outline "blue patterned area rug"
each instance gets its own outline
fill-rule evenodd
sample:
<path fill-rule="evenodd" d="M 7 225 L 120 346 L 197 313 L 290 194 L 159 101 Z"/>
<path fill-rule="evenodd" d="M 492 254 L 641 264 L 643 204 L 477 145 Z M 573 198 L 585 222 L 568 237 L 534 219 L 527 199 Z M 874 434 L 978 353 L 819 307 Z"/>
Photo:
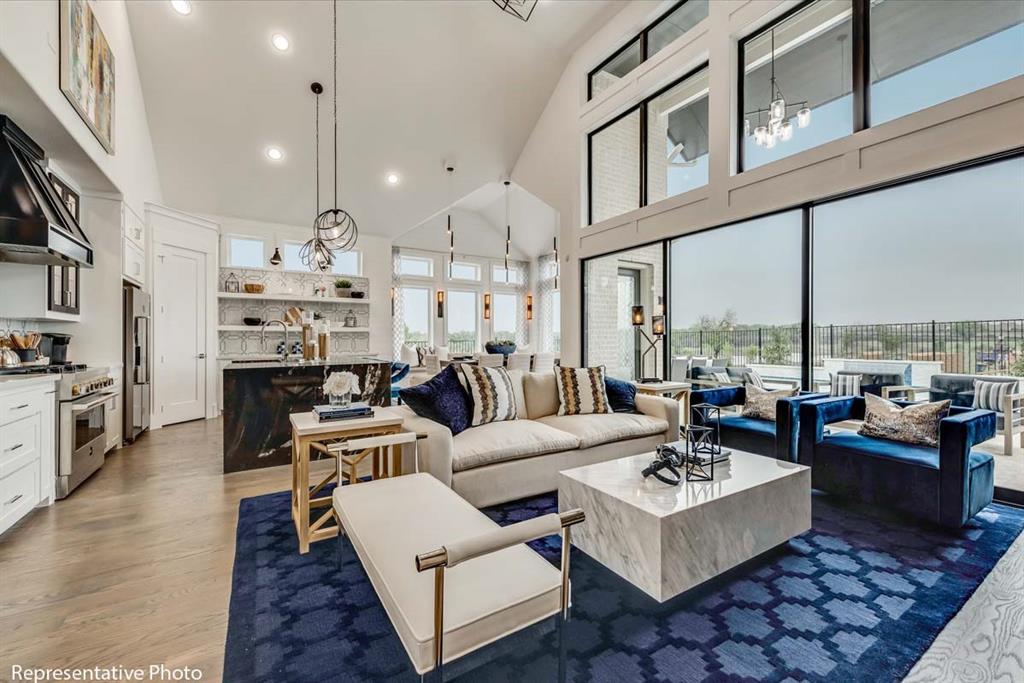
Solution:
<path fill-rule="evenodd" d="M 956 534 L 869 512 L 816 493 L 813 498 L 813 528 L 802 536 L 662 605 L 656 602 L 579 551 L 573 550 L 573 615 L 565 630 L 568 679 L 576 681 L 722 681 L 726 680 L 895 681 L 903 677 L 977 587 L 1024 527 L 1024 510 L 993 504 Z M 347 540 L 315 543 L 308 555 L 299 555 L 289 511 L 289 493 L 283 492 L 241 501 L 224 670 L 224 681 L 417 681 L 405 652 Z M 523 636 L 514 648 L 479 653 L 457 681 L 555 681 L 558 669 L 557 639 L 549 626 L 534 637 Z M 556 496 L 544 495 L 485 510 L 497 523 L 506 524 L 555 510 Z M 558 563 L 559 541 L 556 537 L 531 544 L 553 563 Z"/>

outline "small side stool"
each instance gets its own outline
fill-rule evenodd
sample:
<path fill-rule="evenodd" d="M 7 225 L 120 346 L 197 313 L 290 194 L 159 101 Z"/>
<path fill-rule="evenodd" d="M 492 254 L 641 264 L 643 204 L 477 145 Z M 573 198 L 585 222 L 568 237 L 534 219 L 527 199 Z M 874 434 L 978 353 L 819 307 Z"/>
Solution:
<path fill-rule="evenodd" d="M 357 471 L 359 464 L 367 458 L 372 456 L 372 479 L 402 475 L 402 445 L 415 442 L 417 438 L 416 432 L 399 432 L 395 433 L 363 437 L 324 443 L 314 441 L 310 445 L 315 449 L 337 459 L 338 484 L 355 484 L 359 482 Z"/>

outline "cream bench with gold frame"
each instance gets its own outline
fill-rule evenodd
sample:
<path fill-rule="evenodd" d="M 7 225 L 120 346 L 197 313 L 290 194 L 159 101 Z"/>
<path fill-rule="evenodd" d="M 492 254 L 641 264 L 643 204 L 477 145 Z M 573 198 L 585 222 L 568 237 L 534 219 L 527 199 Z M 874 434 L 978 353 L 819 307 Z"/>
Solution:
<path fill-rule="evenodd" d="M 418 674 L 441 673 L 443 665 L 554 615 L 567 616 L 569 601 L 569 567 L 570 527 L 585 519 L 581 510 L 545 515 L 502 528 L 430 474 L 419 473 L 336 488 L 332 506 Z M 524 544 L 528 541 L 557 533 L 562 535 L 561 571 Z"/>

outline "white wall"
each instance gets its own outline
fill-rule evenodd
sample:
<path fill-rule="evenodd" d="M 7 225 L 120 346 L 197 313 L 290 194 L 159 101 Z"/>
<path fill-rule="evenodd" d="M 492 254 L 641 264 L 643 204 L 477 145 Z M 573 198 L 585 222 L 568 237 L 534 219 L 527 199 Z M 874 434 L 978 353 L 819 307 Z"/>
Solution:
<path fill-rule="evenodd" d="M 1013 148 L 1024 144 L 1018 121 L 1024 120 L 1024 77 L 1019 77 L 740 174 L 735 174 L 736 39 L 752 33 L 795 4 L 794 0 L 720 0 L 710 3 L 709 17 L 590 102 L 586 101 L 586 74 L 667 7 L 667 3 L 631 3 L 573 55 L 511 174 L 514 181 L 558 210 L 560 217 L 560 250 L 562 257 L 562 352 L 565 363 L 578 363 L 580 347 L 578 302 L 580 259 L 694 231 Z M 586 227 L 586 134 L 707 60 L 710 64 L 709 138 L 710 162 L 709 185 Z"/>
<path fill-rule="evenodd" d="M 121 0 L 108 0 L 90 3 L 112 51 L 115 61 L 115 75 L 114 154 L 109 156 L 61 91 L 59 81 L 59 2 L 42 2 L 35 0 L 4 0 L 0 5 L 0 52 L 11 64 L 87 155 L 124 196 L 126 202 L 141 216 L 146 201 L 161 201 L 161 191 L 125 3 Z M 39 139 L 38 143 L 60 162 L 60 157 L 48 147 L 46 139 Z M 0 99 L 0 111 L 4 110 L 5 104 Z M 29 130 L 31 122 L 25 122 L 23 126 Z"/>
<path fill-rule="evenodd" d="M 391 270 L 391 241 L 378 236 L 361 234 L 355 248 L 362 253 L 362 276 L 369 279 L 370 323 L 369 348 L 383 357 L 389 357 L 392 347 L 392 323 L 390 305 Z M 311 236 L 312 227 L 292 226 L 227 216 L 209 216 L 210 220 L 219 224 L 222 237 L 231 234 L 259 237 L 266 241 L 269 252 L 266 256 L 268 261 L 275 245 L 284 240 L 306 242 Z M 222 247 L 221 254 L 222 265 L 226 265 L 224 259 L 227 252 Z"/>
<path fill-rule="evenodd" d="M 59 3 L 21 0 L 5 0 L 0 5 L 0 63 L 16 73 L 4 73 L 8 89 L 0 99 L 0 113 L 10 113 L 49 155 L 49 165 L 81 195 L 81 223 L 94 248 L 94 268 L 81 270 L 81 323 L 29 323 L 28 328 L 66 332 L 74 335 L 69 357 L 78 362 L 116 367 L 122 365 L 121 352 L 122 263 L 120 214 L 117 200 L 121 198 L 142 217 L 146 202 L 161 200 L 161 192 L 125 5 L 121 0 L 90 3 L 115 57 L 115 155 L 107 154 L 59 88 Z"/>

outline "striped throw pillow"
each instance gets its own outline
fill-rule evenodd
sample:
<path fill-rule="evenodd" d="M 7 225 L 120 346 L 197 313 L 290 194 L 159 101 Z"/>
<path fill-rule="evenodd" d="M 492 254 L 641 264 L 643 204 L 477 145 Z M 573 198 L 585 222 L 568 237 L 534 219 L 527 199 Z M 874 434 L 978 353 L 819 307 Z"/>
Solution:
<path fill-rule="evenodd" d="M 1005 398 L 1015 386 L 1012 382 L 994 382 L 979 380 L 974 380 L 974 396 L 971 408 L 998 411 L 1002 411 Z"/>
<path fill-rule="evenodd" d="M 603 366 L 591 368 L 575 368 L 560 366 L 555 368 L 556 385 L 559 401 L 558 415 L 600 414 L 613 412 L 610 403 L 605 384 L 605 370 Z"/>
<path fill-rule="evenodd" d="M 861 387 L 862 375 L 856 375 L 834 374 L 830 373 L 830 396 L 834 397 L 845 396 L 859 396 L 861 393 Z"/>
<path fill-rule="evenodd" d="M 517 419 L 516 401 L 512 382 L 506 369 L 500 367 L 496 368 L 484 367 L 463 363 L 460 368 L 472 406 L 469 426 L 478 426 L 489 423 Z"/>
<path fill-rule="evenodd" d="M 763 379 L 757 371 L 749 370 L 744 372 L 743 379 L 745 385 L 751 385 L 761 389 L 765 389 L 765 387 Z"/>
<path fill-rule="evenodd" d="M 726 370 L 721 372 L 714 372 L 710 373 L 711 379 L 716 382 L 723 384 L 729 384 L 731 380 Z"/>

